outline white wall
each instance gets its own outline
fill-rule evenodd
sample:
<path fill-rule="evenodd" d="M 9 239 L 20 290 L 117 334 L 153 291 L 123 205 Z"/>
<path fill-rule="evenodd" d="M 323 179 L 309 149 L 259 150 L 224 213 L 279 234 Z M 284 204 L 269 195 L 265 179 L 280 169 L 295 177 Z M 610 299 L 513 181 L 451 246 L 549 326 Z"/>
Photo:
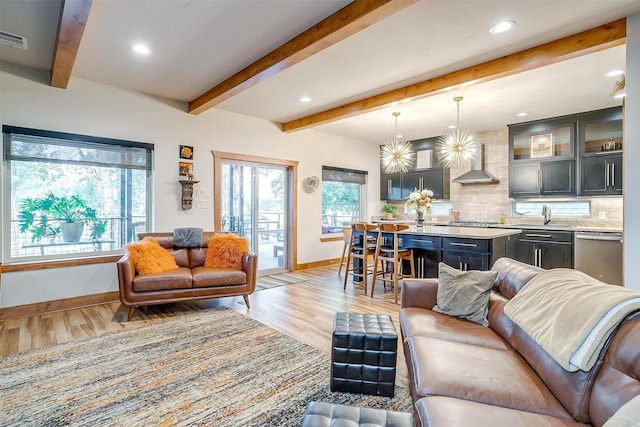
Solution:
<path fill-rule="evenodd" d="M 624 258 L 624 282 L 626 287 L 640 291 L 640 234 L 640 222 L 639 218 L 640 206 L 640 195 L 634 184 L 640 182 L 640 169 L 636 166 L 640 164 L 640 33 L 640 14 L 627 17 L 626 62 L 626 80 L 624 154 Z"/>
<path fill-rule="evenodd" d="M 379 213 L 379 164 L 377 146 L 355 140 L 309 130 L 285 134 L 273 123 L 237 114 L 214 109 L 197 116 L 186 113 L 186 105 L 79 79 L 72 78 L 66 91 L 47 86 L 48 75 L 3 64 L 0 70 L 0 120 L 3 124 L 145 142 L 155 144 L 154 231 L 171 231 L 174 227 L 193 226 L 213 230 L 213 208 L 183 211 L 180 206 L 180 188 L 177 171 L 179 144 L 194 146 L 194 170 L 198 183 L 196 188 L 209 188 L 213 193 L 213 150 L 299 161 L 298 174 L 299 181 L 311 175 L 321 176 L 322 165 L 369 171 L 368 199 L 370 203 L 367 216 Z M 24 272 L 3 273 L 0 288 L 0 307 L 4 307 L 118 290 L 115 264 L 103 265 Z M 340 257 L 342 242 L 321 243 L 321 191 L 310 194 L 298 190 L 298 264 Z"/>

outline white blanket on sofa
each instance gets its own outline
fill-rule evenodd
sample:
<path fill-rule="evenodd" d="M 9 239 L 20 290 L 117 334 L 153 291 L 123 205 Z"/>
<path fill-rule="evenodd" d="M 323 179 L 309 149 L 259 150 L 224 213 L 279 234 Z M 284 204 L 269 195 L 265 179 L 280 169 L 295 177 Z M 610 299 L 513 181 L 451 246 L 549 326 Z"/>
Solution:
<path fill-rule="evenodd" d="M 594 365 L 609 335 L 622 320 L 630 313 L 640 309 L 640 293 L 613 285 L 605 284 L 577 270 L 559 268 L 546 271 L 534 277 L 505 307 L 505 313 L 567 371 L 590 370 Z"/>

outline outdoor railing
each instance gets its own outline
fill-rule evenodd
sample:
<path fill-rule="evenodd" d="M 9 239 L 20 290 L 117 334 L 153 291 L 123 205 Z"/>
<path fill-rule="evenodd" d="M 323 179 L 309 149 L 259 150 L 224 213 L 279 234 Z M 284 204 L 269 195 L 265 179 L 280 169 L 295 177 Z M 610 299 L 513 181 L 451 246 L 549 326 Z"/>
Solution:
<path fill-rule="evenodd" d="M 79 242 L 64 242 L 59 235 L 54 239 L 43 239 L 32 242 L 30 232 L 20 232 L 19 225 L 19 220 L 11 220 L 10 227 L 10 257 L 13 258 L 64 255 L 70 254 L 118 250 L 122 248 L 128 243 L 136 240 L 137 233 L 145 231 L 146 221 L 145 216 L 136 216 L 129 218 L 121 217 L 99 218 L 98 219 L 107 221 L 106 232 L 97 240 L 91 240 L 90 235 L 90 227 L 86 224 Z"/>

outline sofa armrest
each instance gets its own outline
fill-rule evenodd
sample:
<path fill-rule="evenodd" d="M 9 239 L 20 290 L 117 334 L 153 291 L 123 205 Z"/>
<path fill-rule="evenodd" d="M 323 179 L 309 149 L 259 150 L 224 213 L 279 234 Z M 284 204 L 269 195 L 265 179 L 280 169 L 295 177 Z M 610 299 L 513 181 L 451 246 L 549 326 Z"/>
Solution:
<path fill-rule="evenodd" d="M 436 305 L 437 297 L 438 279 L 434 278 L 428 279 L 403 279 L 401 298 L 401 308 L 412 307 L 431 309 Z"/>
<path fill-rule="evenodd" d="M 250 252 L 248 252 L 243 254 L 241 262 L 242 262 L 242 269 L 245 273 L 247 277 L 247 284 L 250 288 L 252 293 L 255 289 L 256 284 L 257 268 L 257 255 Z"/>
<path fill-rule="evenodd" d="M 121 302 L 125 303 L 125 305 L 128 300 L 126 296 L 132 294 L 132 283 L 136 273 L 134 264 L 127 252 L 116 264 L 118 273 L 118 278 L 120 297 Z"/>

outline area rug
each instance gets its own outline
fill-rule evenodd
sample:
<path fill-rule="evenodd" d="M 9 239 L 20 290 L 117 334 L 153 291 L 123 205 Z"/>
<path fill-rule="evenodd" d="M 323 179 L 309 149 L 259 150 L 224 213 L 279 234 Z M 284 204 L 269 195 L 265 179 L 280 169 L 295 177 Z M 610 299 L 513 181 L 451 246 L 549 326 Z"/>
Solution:
<path fill-rule="evenodd" d="M 301 282 L 309 280 L 307 278 L 302 276 L 291 273 L 279 273 L 277 274 L 273 274 L 271 275 L 258 277 L 256 281 L 256 291 L 282 286 L 288 285 Z"/>
<path fill-rule="evenodd" d="M 411 412 L 411 399 L 407 388 L 397 387 L 394 399 L 329 391 L 330 356 L 230 309 L 215 309 L 184 315 L 134 329 L 68 343 L 60 344 L 0 358 L 0 425 L 5 426 L 194 426 L 299 426 L 308 403 L 313 400 Z"/>

